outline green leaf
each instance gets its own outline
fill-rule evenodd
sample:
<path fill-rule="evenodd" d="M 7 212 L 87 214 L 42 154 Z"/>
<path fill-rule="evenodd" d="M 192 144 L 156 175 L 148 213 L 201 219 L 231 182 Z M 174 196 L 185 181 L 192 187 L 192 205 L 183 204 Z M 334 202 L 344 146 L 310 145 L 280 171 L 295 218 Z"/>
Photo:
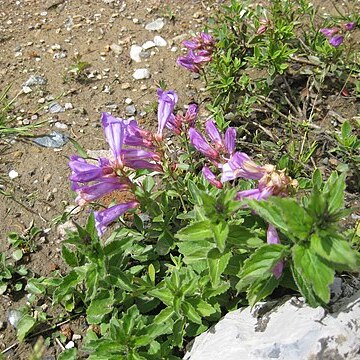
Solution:
<path fill-rule="evenodd" d="M 330 262 L 334 264 L 339 265 L 342 269 L 350 271 L 354 271 L 360 269 L 360 256 L 358 252 L 351 248 L 351 245 L 346 241 L 340 238 L 336 238 L 336 234 L 332 235 L 332 234 L 325 233 L 323 234 L 313 234 L 311 238 L 311 243 L 310 247 L 316 254 Z"/>
<path fill-rule="evenodd" d="M 184 332 L 185 320 L 184 318 L 180 318 L 174 323 L 173 330 L 173 335 L 174 345 L 180 348 L 182 347 Z"/>
<path fill-rule="evenodd" d="M 73 349 L 67 349 L 61 353 L 60 354 L 57 359 L 58 360 L 77 360 L 77 349 L 75 348 L 71 348 Z"/>
<path fill-rule="evenodd" d="M 16 249 L 18 250 L 15 250 L 12 254 L 13 259 L 16 261 L 22 260 L 21 259 L 23 256 L 23 251 L 20 249 Z"/>
<path fill-rule="evenodd" d="M 69 138 L 70 141 L 75 148 L 78 154 L 85 159 L 89 158 L 88 157 L 88 155 L 85 149 L 84 151 L 84 147 L 83 149 L 80 144 L 75 140 L 71 138 Z"/>
<path fill-rule="evenodd" d="M 193 223 L 178 231 L 175 237 L 182 241 L 197 241 L 204 240 L 208 238 L 213 238 L 213 233 L 211 229 L 211 223 L 207 220 L 203 220 L 205 221 L 200 221 Z"/>
<path fill-rule="evenodd" d="M 213 287 L 217 287 L 220 282 L 220 279 L 222 274 L 225 270 L 229 262 L 231 256 L 231 252 L 226 253 L 222 255 L 218 249 L 213 249 L 208 252 L 207 257 L 207 263 L 208 263 L 210 279 Z"/>
<path fill-rule="evenodd" d="M 36 324 L 36 320 L 32 316 L 25 314 L 20 319 L 17 325 L 17 337 L 19 341 L 23 341 L 25 338 L 29 333 L 35 326 Z"/>
<path fill-rule="evenodd" d="M 98 295 L 98 297 L 92 300 L 86 312 L 87 314 L 87 322 L 90 324 L 100 324 L 103 319 L 105 315 L 111 313 L 113 309 L 114 299 L 113 295 L 108 292 L 104 291 Z"/>
<path fill-rule="evenodd" d="M 279 284 L 279 280 L 274 277 L 276 276 L 272 276 L 265 279 L 260 279 L 252 284 L 251 284 L 247 290 L 247 299 L 249 302 L 249 306 L 253 306 L 259 301 L 265 298 L 271 294 L 276 289 Z"/>
<path fill-rule="evenodd" d="M 221 253 L 223 253 L 225 249 L 226 244 L 226 240 L 228 236 L 229 232 L 229 227 L 227 223 L 228 222 L 222 221 L 217 224 L 212 224 L 212 228 L 217 248 L 219 249 Z"/>
<path fill-rule="evenodd" d="M 339 177 L 336 172 L 333 172 L 325 184 L 324 188 L 324 192 L 328 192 L 328 211 L 330 215 L 335 213 L 340 210 L 344 208 L 344 202 L 345 180 L 346 174 L 342 173 Z"/>
<path fill-rule="evenodd" d="M 202 324 L 202 320 L 200 316 L 193 306 L 190 303 L 186 301 L 182 303 L 182 310 L 189 320 L 197 324 Z"/>
<path fill-rule="evenodd" d="M 312 228 L 313 220 L 309 215 L 304 208 L 303 208 L 293 199 L 274 197 L 270 197 L 267 201 L 245 200 L 248 205 L 260 216 L 280 230 L 295 242 L 298 240 L 306 240 Z"/>
<path fill-rule="evenodd" d="M 244 263 L 243 268 L 238 276 L 240 279 L 236 287 L 237 291 L 242 291 L 246 287 L 256 281 L 260 279 L 265 279 L 273 275 L 272 270 L 277 263 L 284 258 L 287 252 L 287 247 L 283 245 L 279 244 L 266 244 L 255 251 Z"/>
<path fill-rule="evenodd" d="M 148 175 L 149 176 L 146 176 L 142 184 L 145 191 L 149 193 L 151 192 L 155 185 L 155 182 L 152 176 Z"/>
<path fill-rule="evenodd" d="M 330 294 L 329 285 L 333 283 L 334 277 L 334 270 L 324 263 L 321 259 L 311 248 L 307 248 L 301 245 L 297 244 L 292 248 L 293 255 L 293 259 L 294 265 L 297 271 L 305 281 L 308 285 L 310 283 L 315 295 L 325 304 L 329 302 L 330 298 Z"/>
<path fill-rule="evenodd" d="M 196 205 L 202 205 L 203 201 L 202 202 L 201 192 L 196 185 L 192 180 L 189 180 L 188 183 L 188 189 L 190 193 L 191 197 L 192 203 Z"/>
<path fill-rule="evenodd" d="M 153 322 L 156 324 L 160 324 L 165 323 L 170 319 L 171 319 L 174 314 L 175 314 L 173 309 L 170 307 L 168 307 L 160 311 L 160 313 L 154 318 Z"/>
<path fill-rule="evenodd" d="M 148 295 L 155 297 L 162 301 L 164 304 L 168 306 L 172 306 L 174 297 L 172 293 L 169 289 L 165 287 L 160 287 L 162 288 L 157 288 L 153 289 L 148 292 Z"/>
<path fill-rule="evenodd" d="M 148 267 L 148 273 L 150 280 L 154 285 L 155 283 L 155 269 L 153 264 L 150 264 Z"/>
<path fill-rule="evenodd" d="M 216 312 L 216 309 L 211 305 L 205 301 L 199 298 L 190 298 L 186 301 L 191 304 L 201 316 L 206 317 L 207 317 Z"/>
<path fill-rule="evenodd" d="M 70 251 L 64 244 L 62 247 L 62 256 L 66 263 L 71 267 L 75 267 L 79 265 L 78 262 L 76 254 L 74 251 Z"/>
<path fill-rule="evenodd" d="M 26 286 L 26 290 L 31 293 L 37 295 L 44 294 L 46 290 L 46 287 L 38 280 L 40 279 L 32 278 L 30 279 L 29 279 Z"/>

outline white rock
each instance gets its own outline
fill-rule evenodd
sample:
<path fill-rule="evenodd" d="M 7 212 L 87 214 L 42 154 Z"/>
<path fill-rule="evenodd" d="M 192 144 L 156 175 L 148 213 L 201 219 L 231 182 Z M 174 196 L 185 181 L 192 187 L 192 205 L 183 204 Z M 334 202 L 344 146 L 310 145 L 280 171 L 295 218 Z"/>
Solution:
<path fill-rule="evenodd" d="M 136 69 L 133 74 L 133 78 L 137 80 L 147 79 L 150 78 L 151 75 L 149 70 L 145 68 L 141 69 Z"/>
<path fill-rule="evenodd" d="M 321 307 L 311 308 L 294 297 L 282 304 L 274 302 L 264 303 L 255 306 L 255 311 L 251 311 L 249 307 L 237 310 L 228 314 L 218 323 L 206 332 L 197 337 L 183 360 L 259 360 L 276 359 L 280 360 L 331 359 L 359 360 L 360 346 L 360 290 L 350 298 L 343 299 L 342 305 L 337 312 L 329 314 Z"/>
<path fill-rule="evenodd" d="M 132 45 L 130 51 L 130 56 L 133 61 L 137 62 L 141 62 L 141 59 L 140 54 L 142 51 L 143 50 L 141 46 L 137 45 Z"/>
<path fill-rule="evenodd" d="M 74 341 L 80 340 L 82 337 L 80 334 L 73 334 L 72 339 Z"/>
<path fill-rule="evenodd" d="M 27 94 L 33 91 L 32 90 L 29 86 L 23 86 L 22 91 L 23 89 L 23 93 Z"/>
<path fill-rule="evenodd" d="M 160 36 L 156 35 L 154 38 L 154 42 L 156 46 L 161 47 L 166 47 L 167 45 L 167 41 L 163 38 Z"/>
<path fill-rule="evenodd" d="M 74 341 L 70 341 L 65 345 L 65 349 L 70 349 L 75 347 L 75 345 Z"/>
<path fill-rule="evenodd" d="M 146 50 L 147 50 L 156 46 L 156 44 L 152 41 L 146 41 L 142 46 L 143 49 Z"/>
<path fill-rule="evenodd" d="M 18 177 L 19 175 L 17 171 L 13 170 L 11 170 L 8 175 L 10 179 L 14 179 Z"/>
<path fill-rule="evenodd" d="M 130 98 L 126 98 L 125 101 L 126 104 L 129 105 L 133 103 L 133 100 Z"/>
<path fill-rule="evenodd" d="M 161 30 L 164 26 L 165 23 L 164 22 L 163 18 L 159 18 L 154 21 L 150 23 L 148 23 L 145 27 L 146 30 L 153 31 L 157 31 Z"/>
<path fill-rule="evenodd" d="M 65 110 L 68 110 L 73 109 L 73 104 L 69 102 L 67 103 L 65 103 L 64 106 Z"/>
<path fill-rule="evenodd" d="M 120 55 L 122 53 L 123 49 L 120 45 L 114 43 L 110 45 L 110 49 L 117 55 Z"/>

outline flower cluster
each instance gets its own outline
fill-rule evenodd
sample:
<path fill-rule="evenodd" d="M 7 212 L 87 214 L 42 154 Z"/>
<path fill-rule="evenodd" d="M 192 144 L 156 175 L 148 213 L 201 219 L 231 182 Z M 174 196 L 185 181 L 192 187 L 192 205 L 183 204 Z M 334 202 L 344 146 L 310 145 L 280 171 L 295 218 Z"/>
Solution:
<path fill-rule="evenodd" d="M 221 176 L 220 181 L 209 167 L 205 165 L 202 170 L 203 175 L 210 183 L 218 188 L 222 188 L 224 183 L 237 178 L 241 178 L 258 181 L 257 187 L 253 189 L 241 191 L 237 193 L 236 199 L 239 200 L 246 198 L 250 198 L 258 200 L 264 200 L 271 196 L 287 196 L 291 187 L 297 186 L 297 182 L 286 175 L 284 171 L 277 170 L 275 166 L 268 164 L 261 166 L 256 164 L 246 153 L 235 151 L 236 133 L 236 129 L 229 127 L 223 137 L 212 120 L 207 120 L 205 128 L 206 133 L 211 140 L 211 144 L 207 141 L 201 133 L 194 128 L 190 128 L 189 133 L 190 143 L 209 160 L 209 162 L 221 172 Z M 270 244 L 281 243 L 276 229 L 272 225 L 268 225 L 267 242 Z M 283 262 L 278 262 L 272 271 L 277 279 L 281 276 L 283 268 Z"/>
<path fill-rule="evenodd" d="M 343 43 L 344 39 L 344 33 L 345 33 L 352 30 L 356 27 L 356 23 L 354 22 L 344 23 L 341 27 L 327 28 L 323 28 L 319 30 L 328 40 L 329 44 L 335 47 L 339 46 Z"/>
<path fill-rule="evenodd" d="M 183 41 L 183 45 L 189 50 L 186 56 L 182 56 L 177 59 L 177 64 L 191 71 L 192 72 L 199 73 L 200 71 L 206 63 L 210 62 L 212 58 L 212 54 L 214 50 L 215 43 L 215 39 L 209 34 L 203 32 L 191 40 L 187 41 Z"/>
<path fill-rule="evenodd" d="M 81 157 L 74 155 L 70 157 L 69 167 L 73 171 L 70 177 L 72 188 L 77 194 L 76 203 L 81 206 L 101 198 L 116 191 L 125 191 L 129 192 L 135 187 L 127 175 L 127 169 L 147 169 L 151 171 L 162 171 L 161 158 L 160 153 L 156 151 L 162 138 L 163 129 L 172 115 L 177 99 L 175 92 L 158 90 L 158 129 L 156 134 L 140 129 L 135 119 L 130 121 L 114 117 L 106 113 L 102 113 L 102 125 L 104 133 L 112 154 L 111 158 L 99 158 L 96 163 L 92 163 Z M 94 213 L 97 231 L 99 235 L 103 234 L 107 226 L 127 211 L 140 205 L 134 196 L 131 200 Z"/>

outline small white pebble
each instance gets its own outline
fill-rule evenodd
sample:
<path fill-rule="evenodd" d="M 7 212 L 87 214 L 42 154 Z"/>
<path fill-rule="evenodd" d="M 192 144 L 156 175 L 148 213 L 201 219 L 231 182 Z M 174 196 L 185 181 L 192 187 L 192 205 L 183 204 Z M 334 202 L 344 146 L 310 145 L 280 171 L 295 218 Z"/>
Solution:
<path fill-rule="evenodd" d="M 65 349 L 70 349 L 75 347 L 75 345 L 74 341 L 70 341 L 65 345 Z"/>
<path fill-rule="evenodd" d="M 18 177 L 19 175 L 17 171 L 13 170 L 11 170 L 8 175 L 10 179 L 14 179 Z"/>

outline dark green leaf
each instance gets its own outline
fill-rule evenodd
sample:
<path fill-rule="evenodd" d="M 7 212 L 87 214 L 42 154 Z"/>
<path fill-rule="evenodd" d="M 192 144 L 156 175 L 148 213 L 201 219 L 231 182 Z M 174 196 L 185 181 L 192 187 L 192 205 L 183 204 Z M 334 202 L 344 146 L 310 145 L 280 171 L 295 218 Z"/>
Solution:
<path fill-rule="evenodd" d="M 75 148 L 78 154 L 85 159 L 86 159 L 88 158 L 88 154 L 87 154 L 86 150 L 83 149 L 79 143 L 75 140 L 71 138 L 69 138 L 70 141 Z"/>
<path fill-rule="evenodd" d="M 187 318 L 191 321 L 197 324 L 202 324 L 201 316 L 199 314 L 195 309 L 189 302 L 186 301 L 182 303 L 182 309 Z"/>
<path fill-rule="evenodd" d="M 211 229 L 211 225 L 209 221 L 205 220 L 203 221 L 199 221 L 191 224 L 177 232 L 178 233 L 174 236 L 177 238 L 182 241 L 200 241 L 204 240 L 208 238 L 213 238 L 213 233 Z"/>
<path fill-rule="evenodd" d="M 222 254 L 225 250 L 226 242 L 229 232 L 229 227 L 227 223 L 228 222 L 222 221 L 217 224 L 212 224 L 212 228 L 214 235 L 216 245 Z"/>
<path fill-rule="evenodd" d="M 171 291 L 168 289 L 164 287 L 160 288 L 158 288 L 150 290 L 148 293 L 148 295 L 155 297 L 162 301 L 165 305 L 170 306 L 172 306 L 174 297 Z"/>
<path fill-rule="evenodd" d="M 244 263 L 243 268 L 238 276 L 240 279 L 236 287 L 237 291 L 242 291 L 246 287 L 256 281 L 263 279 L 263 280 L 271 276 L 272 276 L 272 270 L 277 263 L 285 257 L 287 251 L 287 247 L 283 245 L 279 244 L 266 244 L 255 251 Z"/>
<path fill-rule="evenodd" d="M 207 255 L 207 261 L 209 268 L 209 273 L 211 282 L 213 287 L 215 287 L 219 284 L 222 273 L 224 272 L 229 262 L 231 256 L 231 252 L 230 252 L 223 254 L 217 249 L 211 249 Z"/>
<path fill-rule="evenodd" d="M 103 319 L 105 315 L 111 313 L 113 309 L 114 298 L 113 295 L 108 292 L 102 292 L 93 300 L 91 302 L 86 312 L 87 314 L 87 322 L 90 324 L 100 324 Z"/>
<path fill-rule="evenodd" d="M 249 302 L 249 306 L 253 306 L 259 301 L 265 298 L 270 295 L 279 284 L 279 280 L 274 277 L 276 276 L 272 276 L 265 279 L 260 279 L 252 284 L 251 284 L 247 290 L 247 299 Z"/>
<path fill-rule="evenodd" d="M 69 250 L 64 244 L 62 247 L 62 256 L 66 263 L 71 267 L 75 267 L 79 265 L 78 262 L 76 254 L 76 252 L 74 251 Z"/>
<path fill-rule="evenodd" d="M 329 302 L 330 298 L 330 294 L 329 285 L 333 283 L 334 277 L 334 270 L 324 263 L 321 259 L 311 248 L 307 248 L 301 245 L 296 244 L 292 249 L 293 253 L 293 259 L 294 265 L 297 271 L 307 284 L 311 284 L 313 290 L 315 295 L 325 304 Z"/>
<path fill-rule="evenodd" d="M 351 248 L 350 244 L 346 241 L 331 234 L 323 233 L 325 234 L 313 234 L 311 238 L 311 248 L 316 254 L 330 262 L 339 266 L 343 269 L 351 271 L 359 270 L 360 266 L 360 256 L 358 252 Z"/>
<path fill-rule="evenodd" d="M 196 205 L 202 205 L 203 202 L 202 201 L 201 192 L 196 185 L 192 180 L 189 180 L 188 183 L 188 189 L 191 195 L 192 203 Z"/>
<path fill-rule="evenodd" d="M 170 319 L 171 319 L 174 314 L 174 310 L 170 307 L 168 307 L 160 311 L 160 313 L 154 318 L 153 322 L 156 324 L 160 324 L 165 323 Z"/>

